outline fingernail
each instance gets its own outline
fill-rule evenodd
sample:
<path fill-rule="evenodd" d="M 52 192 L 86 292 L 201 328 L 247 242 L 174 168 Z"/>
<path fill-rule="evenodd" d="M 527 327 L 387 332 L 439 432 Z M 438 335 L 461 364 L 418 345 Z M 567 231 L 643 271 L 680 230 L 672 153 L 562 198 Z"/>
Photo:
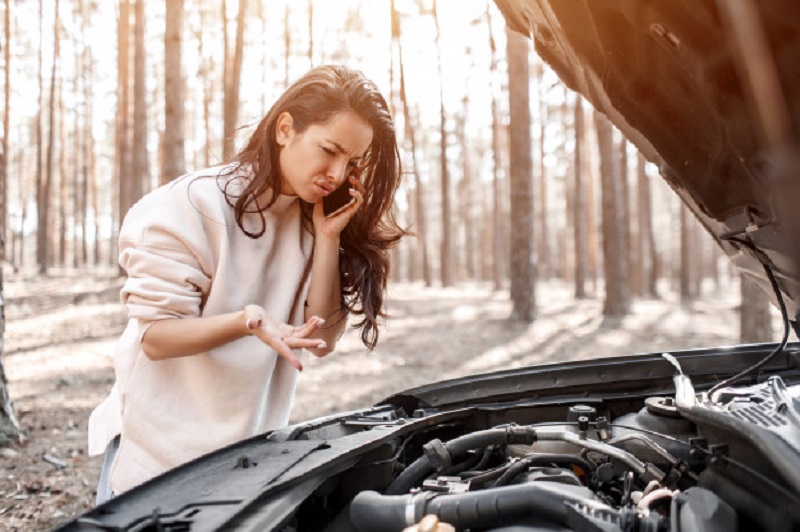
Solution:
<path fill-rule="evenodd" d="M 246 326 L 248 329 L 252 329 L 255 328 L 253 320 L 249 319 L 246 322 Z"/>
<path fill-rule="evenodd" d="M 327 346 L 326 342 L 324 341 L 320 341 L 318 345 L 318 348 L 326 348 Z"/>
<path fill-rule="evenodd" d="M 317 317 L 317 323 L 320 325 L 325 323 L 325 320 L 323 318 L 319 317 Z"/>

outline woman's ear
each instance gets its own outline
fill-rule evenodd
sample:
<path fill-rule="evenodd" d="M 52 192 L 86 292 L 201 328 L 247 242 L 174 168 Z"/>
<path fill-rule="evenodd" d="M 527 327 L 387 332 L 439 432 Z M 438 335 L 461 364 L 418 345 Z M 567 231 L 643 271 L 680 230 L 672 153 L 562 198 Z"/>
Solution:
<path fill-rule="evenodd" d="M 293 117 L 288 112 L 284 111 L 279 116 L 276 123 L 276 142 L 282 147 L 287 144 L 294 134 L 293 121 Z"/>

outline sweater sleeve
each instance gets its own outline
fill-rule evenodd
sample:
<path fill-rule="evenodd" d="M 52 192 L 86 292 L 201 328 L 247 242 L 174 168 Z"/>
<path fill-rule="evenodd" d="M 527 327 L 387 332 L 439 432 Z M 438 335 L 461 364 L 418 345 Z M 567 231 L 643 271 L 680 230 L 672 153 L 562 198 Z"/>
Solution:
<path fill-rule="evenodd" d="M 201 315 L 202 307 L 211 285 L 211 266 L 208 262 L 210 240 L 204 237 L 203 225 L 195 206 L 182 204 L 180 192 L 169 194 L 164 190 L 159 190 L 144 198 L 129 211 L 120 233 L 120 264 L 126 271 L 128 276 L 121 290 L 121 299 L 128 309 L 129 317 L 140 321 L 140 338 L 149 323 L 161 319 L 181 317 L 196 317 Z"/>

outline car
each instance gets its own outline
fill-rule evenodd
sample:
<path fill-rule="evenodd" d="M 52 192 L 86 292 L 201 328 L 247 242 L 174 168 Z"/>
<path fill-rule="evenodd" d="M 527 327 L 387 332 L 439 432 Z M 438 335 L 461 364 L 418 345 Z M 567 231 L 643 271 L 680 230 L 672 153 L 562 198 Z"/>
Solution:
<path fill-rule="evenodd" d="M 761 285 L 780 309 L 785 326 L 781 342 L 574 361 L 499 371 L 433 383 L 396 394 L 362 409 L 307 421 L 236 443 L 178 467 L 64 524 L 59 530 L 203 531 L 232 530 L 333 531 L 402 531 L 431 514 L 458 530 L 529 531 L 800 531 L 800 345 L 788 341 L 798 313 L 796 192 L 797 136 L 800 131 L 800 5 L 780 0 L 495 0 L 510 27 L 534 38 L 536 51 L 570 87 L 584 96 L 645 154 L 741 270 Z"/>

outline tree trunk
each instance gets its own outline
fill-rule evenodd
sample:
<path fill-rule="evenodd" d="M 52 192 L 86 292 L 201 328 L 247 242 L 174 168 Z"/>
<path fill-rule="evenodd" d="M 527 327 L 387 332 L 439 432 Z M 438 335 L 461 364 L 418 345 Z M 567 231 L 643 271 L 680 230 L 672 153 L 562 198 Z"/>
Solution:
<path fill-rule="evenodd" d="M 117 198 L 116 227 L 121 226 L 126 212 L 134 204 L 132 183 L 133 177 L 132 168 L 131 137 L 130 68 L 131 57 L 130 52 L 131 13 L 130 0 L 120 0 L 118 27 L 118 72 L 116 134 L 116 180 Z M 116 232 L 111 238 L 109 254 L 110 262 L 117 263 Z"/>
<path fill-rule="evenodd" d="M 492 85 L 491 98 L 492 132 L 492 221 L 492 277 L 494 290 L 501 290 L 504 272 L 502 259 L 505 255 L 503 243 L 504 243 L 502 227 L 502 210 L 500 178 L 500 142 L 499 138 L 501 129 L 497 97 L 501 91 L 500 85 L 497 81 L 499 77 L 497 65 L 497 50 L 492 27 L 491 10 L 491 3 L 487 1 L 487 9 L 486 13 L 490 51 L 490 73 Z"/>
<path fill-rule="evenodd" d="M 772 341 L 771 305 L 767 297 L 757 285 L 747 275 L 740 275 L 741 280 L 740 289 L 741 293 L 740 314 L 740 339 L 742 343 L 755 343 Z"/>
<path fill-rule="evenodd" d="M 635 262 L 634 258 L 631 216 L 630 187 L 627 150 L 628 142 L 624 136 L 620 135 L 619 146 L 619 176 L 621 187 L 621 218 L 623 222 L 623 226 L 622 230 L 624 245 L 623 251 L 626 263 L 628 275 L 628 293 L 630 297 L 637 293 L 635 286 L 633 273 L 635 269 Z"/>
<path fill-rule="evenodd" d="M 73 147 L 71 159 L 71 175 L 73 180 L 72 195 L 73 212 L 71 237 L 73 250 L 72 259 L 73 268 L 86 267 L 81 241 L 85 241 L 84 221 L 86 217 L 86 210 L 83 165 L 83 160 L 85 153 L 85 144 L 89 141 L 84 135 L 85 131 L 82 125 L 84 107 L 76 106 L 73 110 L 73 138 L 71 143 Z M 73 92 L 75 96 L 83 96 L 83 86 L 88 82 L 85 78 L 84 53 L 85 46 L 75 46 L 74 50 L 75 54 L 74 58 L 76 67 L 75 74 L 73 78 Z M 81 20 L 84 0 L 78 0 L 73 4 L 74 10 L 74 17 L 76 21 Z M 85 27 L 81 26 L 81 34 Z"/>
<path fill-rule="evenodd" d="M 534 262 L 532 170 L 531 139 L 530 131 L 531 121 L 529 98 L 528 40 L 519 34 L 507 29 L 507 49 L 509 81 L 510 143 L 510 190 L 511 218 L 513 225 L 510 235 L 511 241 L 511 254 L 510 258 L 511 276 L 512 319 L 527 321 L 533 321 L 535 316 L 535 266 Z"/>
<path fill-rule="evenodd" d="M 50 87 L 48 144 L 47 148 L 45 174 L 40 187 L 36 186 L 38 194 L 37 201 L 37 261 L 39 273 L 43 275 L 47 273 L 50 257 L 49 237 L 51 228 L 50 223 L 51 192 L 54 170 L 54 165 L 56 97 L 56 78 L 58 70 L 60 46 L 60 33 L 59 0 L 55 0 L 54 43 L 54 53 L 51 71 L 51 83 Z"/>
<path fill-rule="evenodd" d="M 209 78 L 213 76 L 213 62 L 205 51 L 204 42 L 206 38 L 206 21 L 207 17 L 205 9 L 200 9 L 198 13 L 198 23 L 195 32 L 198 62 L 196 77 L 202 85 L 202 101 L 198 106 L 202 111 L 202 126 L 204 133 L 204 145 L 201 154 L 197 150 L 193 150 L 193 166 L 211 167 L 212 133 L 210 111 L 213 98 L 212 89 L 213 83 Z M 181 83 L 182 89 L 185 89 L 185 83 Z"/>
<path fill-rule="evenodd" d="M 584 173 L 586 178 L 587 214 L 586 212 L 587 224 L 588 264 L 588 278 L 592 293 L 596 294 L 598 290 L 597 286 L 599 275 L 600 265 L 599 254 L 601 246 L 600 242 L 598 217 L 596 206 L 596 194 L 600 165 L 592 153 L 588 148 L 585 154 Z M 594 114 L 584 115 L 584 122 L 586 130 L 587 149 L 590 145 L 588 139 L 597 139 L 597 135 L 591 133 L 596 130 L 594 119 Z M 591 143 L 592 148 L 597 143 Z"/>
<path fill-rule="evenodd" d="M 450 181 L 448 168 L 447 153 L 448 138 L 446 128 L 446 116 L 444 102 L 441 45 L 440 40 L 441 34 L 437 6 L 437 0 L 433 1 L 433 15 L 436 32 L 435 43 L 436 41 L 438 77 L 440 102 L 440 170 L 442 230 L 441 235 L 441 253 L 440 258 L 441 280 L 442 286 L 449 286 L 453 284 L 452 273 L 452 255 L 450 209 Z"/>
<path fill-rule="evenodd" d="M 461 185 L 458 189 L 460 194 L 462 214 L 460 218 L 463 222 L 464 248 L 464 266 L 467 278 L 472 279 L 476 278 L 475 244 L 477 240 L 474 233 L 473 194 L 472 174 L 471 167 L 469 137 L 467 133 L 467 123 L 469 104 L 469 97 L 465 95 L 462 102 L 463 104 L 461 125 L 459 134 L 462 152 L 461 161 L 462 176 Z"/>
<path fill-rule="evenodd" d="M 81 257 L 83 265 L 88 265 L 89 261 L 88 238 L 88 213 L 91 194 L 92 200 L 91 205 L 96 225 L 98 217 L 96 194 L 97 194 L 94 171 L 94 150 L 92 116 L 92 104 L 93 99 L 92 86 L 92 75 L 93 71 L 91 49 L 87 40 L 82 47 L 82 87 L 84 98 L 82 142 L 80 148 L 82 165 L 81 170 L 82 197 L 81 230 Z M 80 0 L 81 21 L 84 35 L 88 35 L 90 26 L 90 13 L 88 9 L 86 0 Z M 97 231 L 95 237 L 94 247 L 95 251 L 94 264 L 98 263 L 96 254 L 97 244 Z"/>
<path fill-rule="evenodd" d="M 547 89 L 544 82 L 544 62 L 537 63 L 536 74 L 538 92 L 539 122 L 538 162 L 539 174 L 539 222 L 538 255 L 538 266 L 537 273 L 540 279 L 550 279 L 552 275 L 552 254 L 550 248 L 550 240 L 547 213 L 547 188 L 548 174 L 545 162 L 545 149 L 546 127 L 548 119 Z"/>
<path fill-rule="evenodd" d="M 410 111 L 406 93 L 404 63 L 401 32 L 401 27 L 398 20 L 399 15 L 395 9 L 394 0 L 391 0 L 392 33 L 397 42 L 399 62 L 399 86 L 400 97 L 403 109 L 404 127 L 404 133 L 409 144 L 415 188 L 414 193 L 414 205 L 416 226 L 415 231 L 417 235 L 420 260 L 420 267 L 425 286 L 430 287 L 432 283 L 432 279 L 427 241 L 426 212 L 424 201 L 425 197 L 421 178 L 418 168 L 416 156 L 416 132 L 412 123 Z"/>
<path fill-rule="evenodd" d="M 163 184 L 185 173 L 184 130 L 184 87 L 182 63 L 182 30 L 184 7 L 184 0 L 169 0 L 166 5 L 165 58 L 165 123 L 163 151 L 163 162 L 159 182 Z"/>
<path fill-rule="evenodd" d="M 307 4 L 308 24 L 308 52 L 309 68 L 313 68 L 314 64 L 313 55 L 314 51 L 313 30 L 313 0 L 308 0 Z"/>
<path fill-rule="evenodd" d="M 585 144 L 585 131 L 583 103 L 582 97 L 578 95 L 575 100 L 574 113 L 575 144 L 574 161 L 574 172 L 575 176 L 573 221 L 575 266 L 574 271 L 574 294 L 576 298 L 582 299 L 587 297 L 585 284 L 588 265 L 588 252 L 587 227 L 589 222 L 587 216 L 587 205 L 583 172 Z"/>
<path fill-rule="evenodd" d="M 652 215 L 652 204 L 649 178 L 646 173 L 646 161 L 643 155 L 639 152 L 637 161 L 638 193 L 638 212 L 639 240 L 640 244 L 639 259 L 640 277 L 644 294 L 654 298 L 658 297 L 657 284 L 658 259 L 655 244 Z"/>
<path fill-rule="evenodd" d="M 224 126 L 223 157 L 225 161 L 229 160 L 235 155 L 235 135 L 238 118 L 239 98 L 239 92 L 243 54 L 245 23 L 245 16 L 247 4 L 247 0 L 239 0 L 239 8 L 237 20 L 236 40 L 233 60 L 229 57 L 227 43 L 227 30 L 224 32 L 226 43 L 225 47 L 224 68 L 225 72 L 224 79 L 224 111 L 223 121 Z M 227 28 L 227 19 L 223 18 L 223 25 Z"/>
<path fill-rule="evenodd" d="M 629 305 L 627 289 L 627 260 L 624 254 L 624 241 L 622 211 L 620 207 L 622 194 L 619 176 L 614 167 L 613 131 L 610 123 L 604 115 L 595 112 L 595 125 L 597 132 L 601 171 L 603 256 L 603 263 L 605 283 L 605 297 L 603 315 L 611 317 L 623 316 L 627 313 Z"/>
<path fill-rule="evenodd" d="M 146 54 L 145 45 L 145 0 L 136 0 L 135 9 L 134 42 L 134 92 L 133 113 L 132 174 L 129 183 L 129 197 L 131 202 L 128 208 L 141 198 L 145 190 L 145 184 L 149 178 L 149 170 L 147 144 Z M 127 209 L 121 213 L 122 218 L 127 213 Z"/>
<path fill-rule="evenodd" d="M 290 7 L 289 9 L 290 2 L 286 2 L 284 6 L 284 19 L 283 23 L 284 29 L 284 86 L 288 87 L 290 81 L 289 74 L 289 69 L 291 49 L 291 34 L 289 20 Z"/>
<path fill-rule="evenodd" d="M 6 246 L 10 232 L 8 228 L 8 168 L 10 113 L 11 86 L 10 81 L 10 55 L 11 33 L 11 5 L 10 0 L 5 0 L 4 23 L 4 102 L 2 147 L 0 145 L 0 261 L 6 261 Z M 0 301 L 2 298 L 2 293 L 0 293 Z"/>
<path fill-rule="evenodd" d="M 3 123 L 3 136 L 0 157 L 0 212 L 0 220 L 2 224 L 0 236 L 0 260 L 5 260 L 5 246 L 7 231 L 7 196 L 6 192 L 9 146 L 8 137 L 11 88 L 10 81 L 10 53 L 11 31 L 10 0 L 5 0 L 4 27 L 4 73 L 5 77 L 4 92 L 5 97 Z M 21 431 L 8 390 L 3 362 L 4 356 L 5 308 L 3 269 L 0 266 L 0 446 L 4 446 L 11 442 L 20 440 Z"/>
<path fill-rule="evenodd" d="M 66 111 L 64 107 L 63 95 L 63 91 L 60 87 L 56 92 L 57 104 L 57 121 L 59 133 L 59 138 L 57 143 L 58 155 L 58 217 L 57 221 L 58 235 L 58 265 L 64 267 L 67 263 L 67 248 L 68 218 L 69 214 L 67 210 L 69 199 L 69 187 L 65 145 L 66 143 Z"/>
<path fill-rule="evenodd" d="M 685 304 L 689 303 L 693 298 L 692 289 L 691 285 L 692 281 L 691 277 L 692 273 L 691 257 L 695 250 L 692 244 L 691 231 L 689 224 L 690 213 L 687 207 L 681 202 L 679 219 L 680 221 L 680 252 L 679 275 L 679 289 L 681 302 Z"/>

